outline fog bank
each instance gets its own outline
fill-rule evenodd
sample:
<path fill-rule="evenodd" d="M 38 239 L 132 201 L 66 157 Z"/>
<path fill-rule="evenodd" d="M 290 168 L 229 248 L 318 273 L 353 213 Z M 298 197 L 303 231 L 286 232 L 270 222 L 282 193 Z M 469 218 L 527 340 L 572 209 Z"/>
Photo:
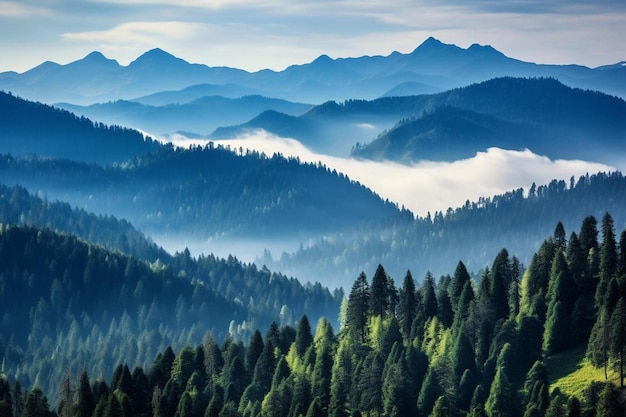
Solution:
<path fill-rule="evenodd" d="M 616 168 L 604 164 L 579 160 L 551 160 L 547 157 L 535 154 L 531 150 L 516 151 L 491 148 L 484 152 L 478 152 L 474 157 L 453 162 L 436 162 L 424 161 L 408 165 L 391 162 L 378 162 L 335 157 L 312 152 L 296 140 L 278 137 L 261 130 L 235 139 L 215 141 L 216 145 L 255 150 L 270 155 L 280 153 L 285 156 L 299 157 L 302 162 L 321 163 L 346 175 L 370 188 L 382 197 L 407 208 L 420 216 L 461 206 L 468 200 L 475 201 L 482 197 L 488 197 L 522 187 L 527 190 L 533 182 L 539 185 L 546 184 L 555 179 L 569 180 L 571 176 L 577 177 L 602 171 L 612 171 Z M 191 140 L 178 136 L 170 138 L 176 146 L 205 145 L 207 140 Z"/>

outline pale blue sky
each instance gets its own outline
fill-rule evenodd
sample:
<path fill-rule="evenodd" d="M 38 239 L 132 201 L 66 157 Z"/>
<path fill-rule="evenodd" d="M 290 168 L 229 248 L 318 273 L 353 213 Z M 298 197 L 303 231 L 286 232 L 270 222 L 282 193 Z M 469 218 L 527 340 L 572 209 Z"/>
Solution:
<path fill-rule="evenodd" d="M 465 48 L 474 43 L 490 45 L 511 57 L 539 63 L 571 63 L 594 66 L 616 63 L 626 59 L 626 0 L 411 0 L 380 1 L 376 0 L 181 0 L 174 2 L 170 0 L 0 0 L 0 71 L 13 70 L 21 72 L 47 60 L 64 64 L 81 58 L 95 49 L 125 65 L 147 50 L 158 47 L 188 61 L 215 66 L 225 65 L 254 71 L 265 68 L 280 70 L 291 64 L 310 62 L 322 53 L 335 57 L 371 55 L 387 55 L 395 50 L 408 53 L 430 36 Z"/>

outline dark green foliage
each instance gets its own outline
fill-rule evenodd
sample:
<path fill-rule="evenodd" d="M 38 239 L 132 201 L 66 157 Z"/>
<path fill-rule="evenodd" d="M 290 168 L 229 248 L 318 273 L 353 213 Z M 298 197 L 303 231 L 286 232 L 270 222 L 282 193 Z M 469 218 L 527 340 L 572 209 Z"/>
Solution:
<path fill-rule="evenodd" d="M 311 327 L 307 316 L 303 315 L 299 321 L 297 326 L 295 342 L 296 350 L 298 356 L 303 357 L 307 349 L 312 345 L 313 341 L 313 336 L 311 332 Z"/>
<path fill-rule="evenodd" d="M 388 284 L 388 277 L 381 264 L 379 265 L 373 277 L 370 292 L 370 308 L 372 316 L 377 316 L 384 317 L 389 309 Z"/>
<path fill-rule="evenodd" d="M 437 305 L 437 316 L 440 322 L 446 327 L 450 327 L 454 319 L 454 313 L 452 304 L 449 297 L 448 292 L 445 288 L 438 288 Z"/>
<path fill-rule="evenodd" d="M 519 408 L 517 403 L 517 399 L 515 394 L 515 390 L 502 367 L 498 367 L 492 384 L 490 390 L 489 395 L 485 404 L 485 409 L 489 415 L 494 416 L 499 415 L 512 417 L 518 415 Z"/>
<path fill-rule="evenodd" d="M 600 250 L 600 279 L 596 289 L 595 297 L 596 303 L 596 307 L 601 307 L 603 303 L 611 281 L 616 276 L 619 266 L 619 260 L 617 250 L 617 246 L 614 229 L 614 222 L 612 217 L 608 212 L 603 216 L 602 223 L 602 227 L 603 241 Z"/>
<path fill-rule="evenodd" d="M 410 334 L 412 324 L 417 314 L 418 302 L 416 291 L 415 283 L 412 277 L 411 272 L 407 270 L 402 287 L 399 292 L 399 301 L 397 315 L 401 330 L 404 336 L 408 337 Z"/>
<path fill-rule="evenodd" d="M 435 368 L 431 367 L 427 373 L 417 399 L 417 405 L 420 415 L 429 415 L 433 408 L 437 399 L 444 394 L 440 384 L 438 372 Z"/>
<path fill-rule="evenodd" d="M 596 314 L 578 306 L 594 301 L 579 294 L 570 273 L 569 253 L 558 250 L 551 257 L 547 283 L 535 286 L 537 293 L 528 292 L 530 270 L 520 285 L 529 305 L 496 320 L 494 290 L 499 280 L 515 286 L 522 268 L 502 250 L 498 255 L 492 269 L 485 269 L 475 297 L 471 280 L 465 280 L 454 310 L 451 301 L 449 311 L 455 318 L 446 324 L 435 314 L 425 321 L 420 297 L 435 299 L 434 306 L 441 306 L 452 291 L 454 279 L 444 276 L 436 287 L 428 275 L 418 296 L 410 279 L 405 280 L 396 314 L 390 309 L 380 315 L 371 308 L 371 303 L 362 303 L 365 311 L 362 322 L 346 320 L 339 335 L 335 336 L 329 321 L 321 319 L 313 337 L 307 315 L 302 317 L 296 329 L 271 323 L 264 337 L 255 330 L 245 344 L 227 336 L 220 346 L 209 333 L 195 349 L 188 344 L 175 351 L 169 346 L 155 358 L 147 372 L 138 366 L 131 374 L 127 365 L 122 362 L 114 368 L 110 386 L 103 381 L 95 382 L 91 390 L 85 369 L 74 389 L 68 376 L 61 381 L 61 392 L 56 408 L 60 416 L 81 415 L 85 417 L 132 416 L 212 417 L 222 415 L 296 417 L 307 415 L 346 417 L 351 415 L 388 416 L 430 415 L 471 416 L 580 416 L 594 404 L 607 415 L 623 410 L 624 403 L 617 388 L 591 385 L 586 398 L 579 404 L 556 391 L 551 396 L 546 368 L 541 359 L 543 341 L 546 355 L 580 346 L 570 331 L 566 305 L 576 299 L 571 314 Z M 620 363 L 623 353 L 622 332 L 624 313 L 624 297 L 618 279 L 612 278 L 588 345 L 588 353 L 593 362 L 603 366 Z M 412 303 L 411 297 L 403 297 L 407 288 L 414 294 L 417 309 L 409 335 L 400 328 L 403 306 Z M 0 376 L 0 413 L 19 408 L 10 389 Z M 546 295 L 549 300 L 545 323 L 534 304 L 544 303 Z M 114 324 L 119 327 L 133 327 L 124 315 Z M 348 310 L 364 293 L 354 290 L 355 300 L 347 300 Z M 184 311 L 184 300 L 177 296 L 174 308 Z M 0 345 L 8 356 L 18 354 L 5 348 L 6 342 L 0 337 Z M 67 297 L 60 285 L 53 293 L 59 298 Z M 30 235 L 36 240 L 46 239 L 45 231 Z M 535 268 L 546 260 L 544 254 L 536 256 Z M 387 284 L 386 299 L 391 300 L 393 284 Z M 355 285 L 357 289 L 364 284 L 368 294 L 367 281 L 360 278 Z M 8 233 L 15 233 L 14 228 L 3 228 L 0 239 Z M 544 250 L 555 247 L 543 244 Z M 364 327 L 354 331 L 352 325 Z M 563 284 L 568 275 L 570 284 Z M 28 401 L 19 401 L 24 408 Z"/>
<path fill-rule="evenodd" d="M 509 255 L 507 250 L 503 249 L 496 257 L 493 264 L 489 278 L 489 293 L 493 307 L 496 320 L 499 319 L 504 319 L 509 316 L 510 311 L 508 299 L 508 290 L 512 281 L 510 266 Z"/>
<path fill-rule="evenodd" d="M 624 297 L 621 297 L 618 302 L 611 316 L 609 325 L 610 343 L 609 350 L 612 357 L 616 358 L 619 364 L 620 387 L 624 387 L 625 360 L 626 348 L 626 306 Z"/>
<path fill-rule="evenodd" d="M 467 283 L 471 283 L 471 279 L 469 274 L 463 262 L 459 261 L 455 270 L 454 275 L 450 284 L 449 291 L 450 300 L 455 311 L 457 311 L 459 307 L 459 302 L 464 288 Z"/>
<path fill-rule="evenodd" d="M 369 314 L 370 298 L 370 290 L 365 273 L 361 272 L 357 279 L 354 283 L 349 297 L 348 304 L 347 317 L 346 319 L 348 330 L 364 344 L 366 340 L 366 327 Z"/>
<path fill-rule="evenodd" d="M 424 315 L 426 320 L 432 317 L 436 316 L 438 309 L 437 299 L 435 291 L 434 279 L 431 273 L 429 271 L 425 277 L 421 288 L 422 302 L 423 309 Z"/>
<path fill-rule="evenodd" d="M 249 344 L 246 349 L 244 365 L 246 369 L 249 373 L 253 372 L 256 364 L 263 350 L 264 346 L 263 340 L 260 331 L 257 329 L 253 334 Z"/>

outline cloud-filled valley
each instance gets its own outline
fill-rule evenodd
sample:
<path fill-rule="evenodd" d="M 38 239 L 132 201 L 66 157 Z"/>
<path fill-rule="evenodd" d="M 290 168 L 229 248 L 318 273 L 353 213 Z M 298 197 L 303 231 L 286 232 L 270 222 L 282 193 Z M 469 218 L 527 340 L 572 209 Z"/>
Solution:
<path fill-rule="evenodd" d="M 572 176 L 577 177 L 602 171 L 611 171 L 621 168 L 593 162 L 578 160 L 552 160 L 528 150 L 518 151 L 491 148 L 483 152 L 478 152 L 474 157 L 453 162 L 434 162 L 424 161 L 409 165 L 392 162 L 379 162 L 335 157 L 312 152 L 296 140 L 274 136 L 261 129 L 245 136 L 214 142 L 225 146 L 254 150 L 270 155 L 274 153 L 301 158 L 302 162 L 321 163 L 346 175 L 370 188 L 382 197 L 405 207 L 419 216 L 462 206 L 467 200 L 476 201 L 481 197 L 487 197 L 522 187 L 527 191 L 533 182 L 539 185 L 546 184 L 555 179 L 569 180 Z M 207 141 L 176 136 L 171 139 L 176 146 L 205 145 Z"/>

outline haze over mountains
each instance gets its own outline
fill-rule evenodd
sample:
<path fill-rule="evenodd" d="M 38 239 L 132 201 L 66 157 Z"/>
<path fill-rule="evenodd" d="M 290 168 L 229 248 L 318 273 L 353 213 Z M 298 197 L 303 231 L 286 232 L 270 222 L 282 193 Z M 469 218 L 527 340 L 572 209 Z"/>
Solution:
<path fill-rule="evenodd" d="M 197 84 L 228 85 L 232 88 L 251 89 L 262 95 L 294 101 L 317 104 L 328 100 L 371 99 L 385 95 L 392 91 L 396 95 L 438 92 L 501 76 L 532 77 L 555 77 L 571 87 L 589 88 L 624 97 L 626 93 L 626 68 L 620 63 L 594 68 L 572 65 L 544 65 L 525 62 L 507 57 L 489 46 L 473 45 L 467 49 L 445 44 L 433 38 L 429 38 L 409 54 L 394 52 L 387 56 L 371 56 L 333 59 L 324 55 L 307 64 L 291 66 L 282 71 L 264 70 L 252 73 L 237 69 L 191 64 L 160 49 L 148 51 L 127 66 L 123 66 L 97 52 L 93 52 L 84 58 L 65 65 L 47 62 L 21 74 L 10 72 L 0 73 L 0 89 L 35 100 L 51 103 L 66 102 L 81 105 L 121 99 L 131 99 L 167 90 L 179 90 Z"/>
<path fill-rule="evenodd" d="M 603 365 L 616 364 L 626 345 L 626 294 L 626 229 L 617 243 L 615 231 L 626 228 L 626 177 L 614 168 L 626 165 L 626 103 L 623 99 L 623 64 L 597 68 L 539 65 L 512 60 L 489 47 L 460 48 L 429 39 L 410 54 L 340 59 L 323 56 L 309 64 L 255 73 L 186 63 L 157 48 L 124 67 L 96 52 L 68 65 L 45 63 L 23 74 L 1 73 L 0 106 L 0 415 L 27 417 L 52 415 L 41 389 L 53 397 L 59 416 L 104 417 L 191 416 L 462 415 L 567 415 L 581 415 L 569 401 L 579 395 L 589 417 L 595 417 L 596 403 L 624 410 L 623 392 L 607 384 L 599 395 L 598 377 L 583 376 L 583 395 L 556 382 L 555 367 L 538 361 L 566 362 L 568 369 L 556 372 L 560 377 Z M 175 144 L 130 128 L 169 133 Z M 250 242 L 256 245 L 248 263 L 238 260 Z M 608 317 L 611 337 L 621 345 L 606 347 Z M 34 101 L 63 101 L 64 110 Z M 308 319 L 320 323 L 314 336 Z M 17 380 L 27 388 L 24 401 Z M 270 327 L 264 339 L 258 329 Z M 602 243 L 597 226 L 602 217 Z M 72 380 L 80 371 L 80 387 Z"/>

